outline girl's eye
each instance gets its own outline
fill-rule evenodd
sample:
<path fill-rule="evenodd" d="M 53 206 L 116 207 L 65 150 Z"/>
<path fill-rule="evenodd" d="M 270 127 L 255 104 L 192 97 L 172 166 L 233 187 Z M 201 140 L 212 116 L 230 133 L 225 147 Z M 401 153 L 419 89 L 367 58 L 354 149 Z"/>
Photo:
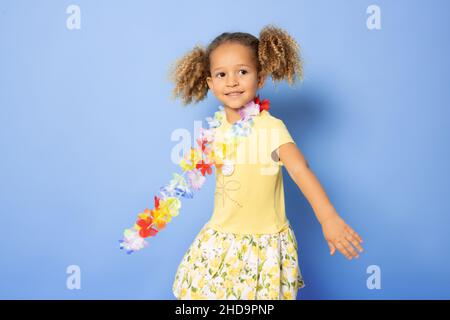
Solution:
<path fill-rule="evenodd" d="M 220 78 L 226 74 L 224 72 L 220 72 L 216 74 L 216 77 Z M 242 71 L 244 75 L 248 73 L 248 71 L 244 69 L 240 69 L 239 71 L 241 72 Z"/>

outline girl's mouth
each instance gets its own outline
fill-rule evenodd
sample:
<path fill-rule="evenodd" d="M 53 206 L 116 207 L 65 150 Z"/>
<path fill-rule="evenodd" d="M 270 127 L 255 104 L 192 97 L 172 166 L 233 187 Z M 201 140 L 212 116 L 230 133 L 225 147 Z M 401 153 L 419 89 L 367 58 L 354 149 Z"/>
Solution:
<path fill-rule="evenodd" d="M 244 91 L 240 92 L 234 92 L 226 94 L 228 97 L 233 97 L 233 98 L 241 96 L 244 92 Z"/>

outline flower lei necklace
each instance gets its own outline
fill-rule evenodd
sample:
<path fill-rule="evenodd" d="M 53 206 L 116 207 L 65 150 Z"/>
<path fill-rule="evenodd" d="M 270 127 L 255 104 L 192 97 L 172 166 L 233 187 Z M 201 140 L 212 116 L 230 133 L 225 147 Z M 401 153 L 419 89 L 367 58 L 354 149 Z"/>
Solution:
<path fill-rule="evenodd" d="M 221 125 L 222 121 L 226 121 L 226 116 L 223 106 L 219 106 L 219 111 L 214 112 L 214 117 L 207 117 L 208 129 L 200 128 L 200 134 L 197 140 L 199 147 L 190 149 L 190 153 L 182 158 L 179 165 L 183 170 L 182 174 L 173 173 L 173 178 L 168 185 L 160 188 L 160 197 L 154 195 L 154 207 L 151 211 L 147 208 L 142 212 L 138 214 L 138 219 L 133 227 L 124 230 L 123 240 L 119 240 L 120 248 L 130 254 L 147 246 L 145 238 L 156 235 L 174 217 L 178 215 L 181 204 L 180 197 L 193 198 L 193 190 L 200 190 L 206 179 L 206 174 L 211 175 L 213 165 L 222 170 L 222 174 L 228 176 L 234 172 L 234 162 L 231 158 L 232 154 L 227 154 L 227 146 L 233 145 L 232 150 L 236 150 L 236 146 L 251 133 L 254 122 L 253 118 L 258 115 L 264 110 L 269 110 L 270 104 L 269 99 L 260 100 L 258 95 L 239 110 L 240 118 L 226 131 L 223 142 L 215 141 L 215 129 Z M 183 175 L 187 174 L 188 182 Z"/>

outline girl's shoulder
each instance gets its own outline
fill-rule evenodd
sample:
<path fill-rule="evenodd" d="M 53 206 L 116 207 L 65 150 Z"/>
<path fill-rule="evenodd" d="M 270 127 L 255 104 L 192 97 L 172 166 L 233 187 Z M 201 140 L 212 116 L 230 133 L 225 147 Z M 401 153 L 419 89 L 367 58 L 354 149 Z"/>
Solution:
<path fill-rule="evenodd" d="M 259 127 L 276 128 L 282 126 L 284 126 L 284 123 L 282 119 L 277 117 L 273 115 L 267 110 L 263 110 L 260 114 L 259 119 Z"/>

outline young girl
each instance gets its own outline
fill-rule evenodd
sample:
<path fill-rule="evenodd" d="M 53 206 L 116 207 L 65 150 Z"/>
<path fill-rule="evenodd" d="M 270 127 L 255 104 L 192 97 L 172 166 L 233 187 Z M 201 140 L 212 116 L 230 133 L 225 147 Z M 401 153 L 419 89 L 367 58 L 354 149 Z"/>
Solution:
<path fill-rule="evenodd" d="M 273 26 L 266 26 L 260 32 L 259 39 L 248 33 L 223 33 L 213 40 L 206 49 L 198 46 L 177 61 L 172 71 L 172 78 L 175 83 L 174 96 L 182 98 L 184 104 L 204 100 L 209 89 L 223 105 L 224 117 L 220 118 L 214 127 L 216 138 L 213 142 L 224 147 L 223 165 L 216 173 L 214 212 L 192 243 L 179 264 L 172 287 L 176 299 L 296 299 L 298 289 L 305 286 L 298 263 L 296 237 L 285 214 L 283 180 L 281 166 L 285 166 L 290 176 L 306 197 L 322 227 L 323 234 L 329 246 L 331 256 L 337 249 L 349 259 L 359 256 L 351 244 L 361 252 L 361 237 L 338 215 L 283 122 L 270 114 L 270 100 L 260 100 L 256 90 L 262 88 L 268 75 L 275 81 L 288 80 L 289 84 L 302 77 L 302 64 L 297 43 L 286 31 Z M 249 129 L 247 136 L 237 144 L 232 138 L 234 133 Z"/>

